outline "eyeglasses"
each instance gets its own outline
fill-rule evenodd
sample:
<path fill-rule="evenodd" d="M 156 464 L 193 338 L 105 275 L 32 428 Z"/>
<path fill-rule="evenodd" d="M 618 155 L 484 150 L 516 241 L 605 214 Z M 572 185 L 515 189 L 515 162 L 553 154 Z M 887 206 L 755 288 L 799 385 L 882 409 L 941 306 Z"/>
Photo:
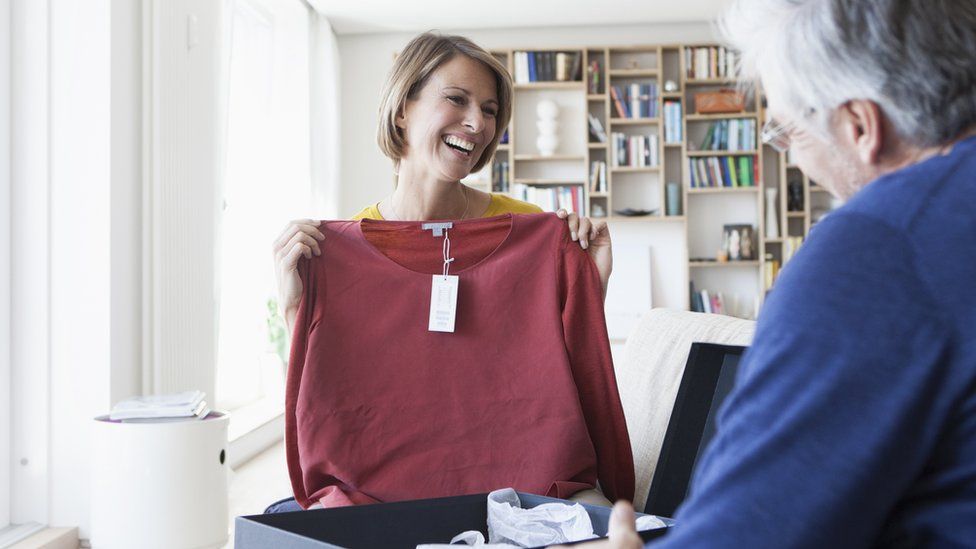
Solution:
<path fill-rule="evenodd" d="M 761 130 L 760 137 L 762 143 L 770 145 L 775 150 L 781 153 L 785 152 L 790 148 L 792 141 L 792 136 L 797 129 L 797 125 L 795 121 L 783 124 L 771 117 L 764 125 Z M 813 108 L 809 108 L 803 114 L 804 118 L 809 118 L 817 111 Z"/>
<path fill-rule="evenodd" d="M 769 145 L 776 151 L 781 153 L 785 152 L 790 148 L 791 142 L 791 136 L 796 127 L 795 123 L 782 124 L 771 117 L 762 127 L 760 137 L 762 142 Z"/>

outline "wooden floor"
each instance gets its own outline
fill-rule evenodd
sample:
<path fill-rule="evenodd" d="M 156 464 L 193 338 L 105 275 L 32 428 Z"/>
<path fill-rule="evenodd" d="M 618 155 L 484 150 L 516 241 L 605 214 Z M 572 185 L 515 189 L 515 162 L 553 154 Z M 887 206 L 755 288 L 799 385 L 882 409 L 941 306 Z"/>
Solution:
<path fill-rule="evenodd" d="M 288 477 L 283 442 L 279 442 L 243 465 L 233 472 L 229 486 L 230 539 L 225 549 L 233 548 L 233 529 L 235 516 L 259 514 L 272 502 L 293 495 Z"/>

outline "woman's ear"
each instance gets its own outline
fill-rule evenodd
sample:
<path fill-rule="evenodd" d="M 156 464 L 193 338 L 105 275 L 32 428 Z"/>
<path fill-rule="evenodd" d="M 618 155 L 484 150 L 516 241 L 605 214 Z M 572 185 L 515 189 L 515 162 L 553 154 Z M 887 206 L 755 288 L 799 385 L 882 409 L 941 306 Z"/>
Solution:
<path fill-rule="evenodd" d="M 401 130 L 405 130 L 406 120 L 405 105 L 401 105 L 396 114 L 395 119 L 395 126 Z"/>

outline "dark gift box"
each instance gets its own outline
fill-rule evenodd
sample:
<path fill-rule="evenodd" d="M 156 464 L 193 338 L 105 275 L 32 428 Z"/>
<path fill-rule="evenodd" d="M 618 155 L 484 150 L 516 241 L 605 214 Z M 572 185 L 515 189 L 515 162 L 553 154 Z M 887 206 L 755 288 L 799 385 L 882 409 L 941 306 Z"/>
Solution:
<path fill-rule="evenodd" d="M 412 548 L 421 544 L 436 543 L 447 544 L 456 535 L 469 530 L 480 530 L 487 537 L 487 494 L 473 495 L 286 513 L 237 517 L 235 523 L 235 549 L 261 549 L 273 547 L 277 549 L 335 548 Z M 595 535 L 606 536 L 611 508 L 583 504 L 592 521 Z M 544 503 L 573 503 L 564 500 L 528 494 L 519 493 L 523 508 L 531 508 Z M 645 541 L 663 536 L 669 529 L 664 528 L 639 533 Z"/>

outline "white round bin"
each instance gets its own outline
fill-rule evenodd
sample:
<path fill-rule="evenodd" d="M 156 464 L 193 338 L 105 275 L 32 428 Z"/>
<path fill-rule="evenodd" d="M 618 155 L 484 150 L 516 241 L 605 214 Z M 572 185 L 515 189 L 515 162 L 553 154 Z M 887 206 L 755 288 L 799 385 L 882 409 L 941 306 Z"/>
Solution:
<path fill-rule="evenodd" d="M 228 540 L 228 471 L 226 451 L 229 415 L 212 411 L 205 419 L 187 419 L 147 423 L 125 423 L 109 420 L 107 416 L 95 417 L 92 470 L 91 542 L 93 549 L 151 549 L 155 548 L 182 549 L 222 547 Z"/>

